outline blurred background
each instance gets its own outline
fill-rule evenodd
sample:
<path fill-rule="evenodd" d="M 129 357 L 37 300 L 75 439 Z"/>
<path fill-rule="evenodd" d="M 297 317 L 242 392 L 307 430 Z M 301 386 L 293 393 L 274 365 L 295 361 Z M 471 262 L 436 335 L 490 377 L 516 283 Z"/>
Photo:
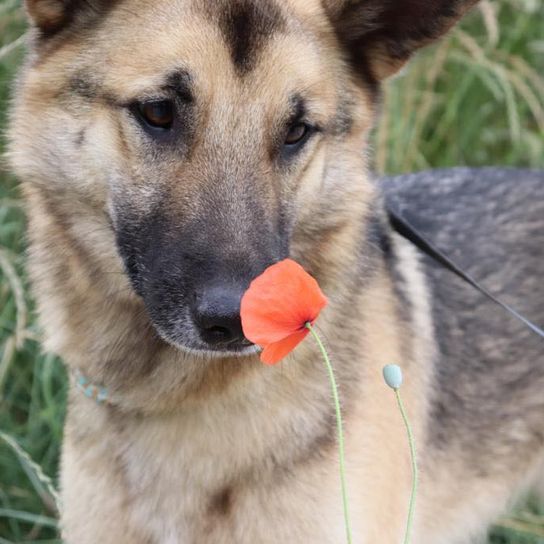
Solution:
<path fill-rule="evenodd" d="M 372 140 L 375 169 L 380 172 L 395 173 L 458 165 L 500 165 L 544 168 L 544 2 L 540 0 L 485 0 L 445 40 L 421 53 L 401 74 L 386 86 L 381 120 L 375 129 Z M 36 324 L 24 269 L 25 219 L 16 183 L 0 160 L 0 544 L 20 542 L 58 543 L 55 508 L 49 478 L 56 484 L 65 401 L 66 376 L 61 364 L 53 355 L 41 353 L 40 332 Z M 4 147 L 3 129 L 6 123 L 6 110 L 16 70 L 23 58 L 25 21 L 19 0 L 0 0 L 0 153 Z M 519 506 L 516 512 L 500 521 L 489 536 L 488 544 L 544 544 L 544 508 L 530 502 Z"/>

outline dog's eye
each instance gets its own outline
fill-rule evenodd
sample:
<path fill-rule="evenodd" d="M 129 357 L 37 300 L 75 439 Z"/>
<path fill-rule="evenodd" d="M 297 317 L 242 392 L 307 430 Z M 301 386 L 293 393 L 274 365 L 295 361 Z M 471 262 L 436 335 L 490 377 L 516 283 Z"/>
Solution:
<path fill-rule="evenodd" d="M 174 105 L 172 101 L 168 100 L 162 100 L 158 101 L 152 101 L 138 104 L 138 112 L 142 119 L 150 126 L 154 128 L 158 128 L 167 130 L 172 127 L 174 119 Z"/>
<path fill-rule="evenodd" d="M 293 146 L 302 143 L 306 139 L 310 132 L 310 128 L 307 124 L 298 122 L 290 126 L 287 133 L 285 137 L 285 142 L 284 142 L 286 146 Z"/>

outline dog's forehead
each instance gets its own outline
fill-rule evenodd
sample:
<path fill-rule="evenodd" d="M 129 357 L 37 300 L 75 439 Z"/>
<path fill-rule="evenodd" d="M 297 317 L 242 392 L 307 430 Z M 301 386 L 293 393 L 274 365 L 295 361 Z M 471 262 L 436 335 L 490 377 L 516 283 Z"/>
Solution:
<path fill-rule="evenodd" d="M 130 99 L 151 92 L 165 83 L 172 73 L 183 71 L 189 75 L 190 84 L 203 99 L 221 90 L 223 96 L 247 94 L 251 88 L 251 97 L 255 98 L 259 93 L 269 100 L 275 90 L 283 94 L 287 93 L 286 87 L 311 87 L 323 78 L 321 66 L 326 60 L 312 30 L 312 19 L 304 16 L 291 0 L 282 3 L 278 0 L 163 0 L 151 4 L 142 0 L 125 0 L 105 16 L 91 42 L 82 39 L 77 60 L 78 66 L 88 66 L 87 73 L 92 68 L 96 73 L 95 79 L 101 79 L 106 89 L 111 89 L 122 99 Z M 108 61 L 97 65 L 96 58 Z"/>
<path fill-rule="evenodd" d="M 191 51 L 193 57 L 197 56 L 197 49 L 203 54 L 215 54 L 218 45 L 228 51 L 231 62 L 239 74 L 249 73 L 255 66 L 260 54 L 278 35 L 291 31 L 298 22 L 289 0 L 161 0 L 151 3 L 140 0 L 123 0 L 117 4 L 117 8 L 105 15 L 104 33 L 99 36 L 100 41 L 114 34 L 119 42 L 122 36 L 130 38 L 131 46 L 164 52 L 160 45 L 168 38 L 171 52 L 176 52 L 176 45 L 182 45 L 181 51 Z"/>

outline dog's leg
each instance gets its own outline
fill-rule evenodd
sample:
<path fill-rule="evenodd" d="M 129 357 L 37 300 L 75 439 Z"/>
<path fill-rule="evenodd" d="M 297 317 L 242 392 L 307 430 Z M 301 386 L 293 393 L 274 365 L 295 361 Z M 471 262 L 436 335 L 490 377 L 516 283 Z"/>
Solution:
<path fill-rule="evenodd" d="M 94 408 L 89 402 L 85 402 L 84 409 L 97 420 L 91 433 L 83 433 L 72 426 L 73 418 L 68 414 L 62 460 L 62 500 L 63 504 L 62 533 L 63 541 L 67 544 L 147 544 L 151 542 L 149 536 L 140 532 L 134 532 L 134 524 L 130 519 L 130 495 L 123 477 L 123 463 L 112 455 L 111 433 L 107 429 L 107 423 L 100 408 Z M 79 401 L 89 401 L 82 397 Z M 100 426 L 105 427 L 100 433 Z M 75 410 L 81 407 L 76 404 Z"/>

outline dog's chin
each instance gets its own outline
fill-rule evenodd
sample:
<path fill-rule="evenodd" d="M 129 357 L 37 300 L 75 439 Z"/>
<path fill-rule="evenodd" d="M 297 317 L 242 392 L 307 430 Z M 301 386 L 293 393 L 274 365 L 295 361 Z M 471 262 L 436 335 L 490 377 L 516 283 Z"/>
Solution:
<path fill-rule="evenodd" d="M 160 327 L 154 326 L 157 333 L 163 341 L 178 350 L 193 357 L 202 359 L 241 358 L 253 356 L 261 352 L 261 348 L 254 344 L 245 345 L 241 344 L 213 348 L 200 341 L 188 340 L 182 339 L 177 336 L 167 332 L 163 331 Z"/>
<path fill-rule="evenodd" d="M 177 349 L 191 356 L 203 359 L 224 359 L 241 358 L 253 356 L 259 353 L 262 349 L 255 345 L 246 346 L 234 349 L 214 349 L 190 346 L 177 342 L 165 340 L 171 345 Z"/>

